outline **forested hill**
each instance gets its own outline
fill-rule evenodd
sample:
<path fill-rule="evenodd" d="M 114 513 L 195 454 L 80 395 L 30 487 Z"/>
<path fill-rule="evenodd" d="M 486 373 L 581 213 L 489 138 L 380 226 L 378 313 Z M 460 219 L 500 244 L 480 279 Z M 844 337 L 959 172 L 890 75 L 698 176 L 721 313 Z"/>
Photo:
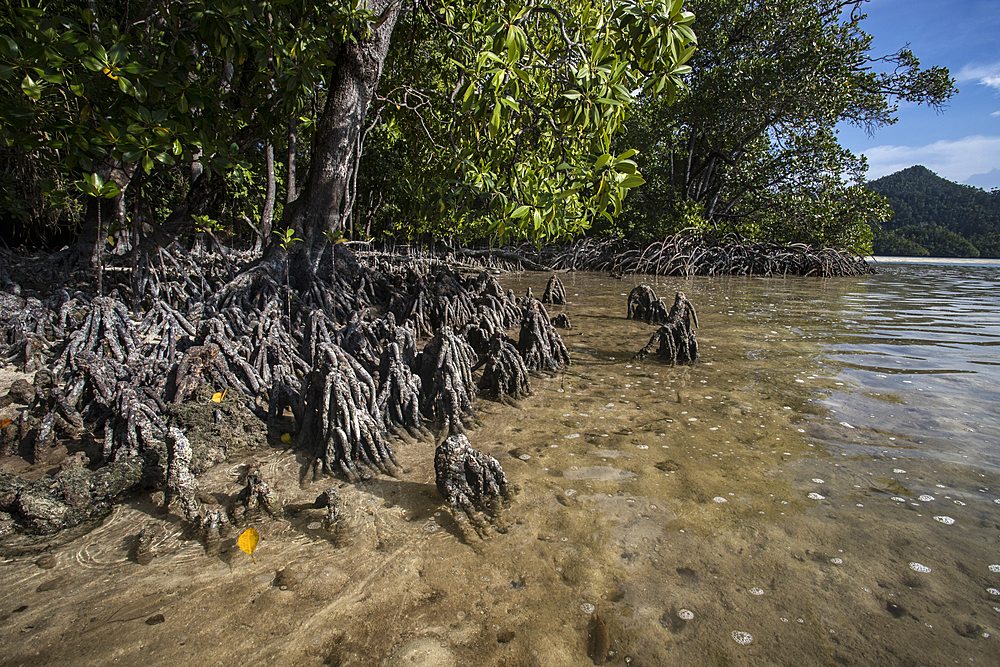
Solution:
<path fill-rule="evenodd" d="M 888 198 L 895 216 L 875 231 L 874 255 L 936 256 L 941 257 L 1000 257 L 1000 190 L 988 192 L 973 186 L 958 184 L 942 178 L 923 166 L 914 166 L 868 183 L 867 188 Z"/>

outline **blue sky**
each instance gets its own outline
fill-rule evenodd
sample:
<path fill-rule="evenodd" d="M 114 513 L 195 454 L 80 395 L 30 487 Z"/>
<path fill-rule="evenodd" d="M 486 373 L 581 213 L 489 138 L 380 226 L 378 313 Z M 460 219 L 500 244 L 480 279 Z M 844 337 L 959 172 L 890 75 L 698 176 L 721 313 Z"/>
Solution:
<path fill-rule="evenodd" d="M 908 43 L 923 66 L 937 65 L 948 67 L 960 90 L 940 113 L 925 106 L 901 103 L 896 124 L 878 129 L 870 138 L 865 131 L 845 124 L 839 127 L 842 145 L 868 157 L 870 180 L 920 163 L 943 177 L 961 183 L 968 182 L 988 189 L 1000 186 L 1000 0 L 872 0 L 863 7 L 868 17 L 861 25 L 873 38 L 872 56 L 890 54 Z"/>

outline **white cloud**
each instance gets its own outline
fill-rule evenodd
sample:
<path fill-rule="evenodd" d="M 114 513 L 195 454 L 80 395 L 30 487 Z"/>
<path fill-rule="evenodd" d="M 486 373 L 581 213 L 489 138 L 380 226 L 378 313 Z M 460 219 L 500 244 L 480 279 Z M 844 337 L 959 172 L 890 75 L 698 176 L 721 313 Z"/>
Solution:
<path fill-rule="evenodd" d="M 869 167 L 868 178 L 873 180 L 915 165 L 922 165 L 946 179 L 961 183 L 972 175 L 988 172 L 1000 166 L 1000 136 L 975 135 L 952 141 L 941 140 L 924 146 L 894 146 L 886 145 L 874 147 L 863 151 L 868 159 Z"/>
<path fill-rule="evenodd" d="M 1000 117 L 1000 110 L 993 112 L 989 115 L 992 117 Z"/>
<path fill-rule="evenodd" d="M 978 80 L 978 83 L 1000 90 L 1000 61 L 995 63 L 984 65 L 967 65 L 960 70 L 956 75 L 958 81 Z"/>

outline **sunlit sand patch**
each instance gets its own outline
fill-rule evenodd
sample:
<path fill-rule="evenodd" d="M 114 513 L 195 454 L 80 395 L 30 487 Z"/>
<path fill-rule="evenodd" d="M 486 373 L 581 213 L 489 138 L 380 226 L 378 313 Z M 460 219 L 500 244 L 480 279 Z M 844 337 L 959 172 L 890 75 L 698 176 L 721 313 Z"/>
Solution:
<path fill-rule="evenodd" d="M 621 470 L 608 466 L 591 466 L 568 470 L 563 474 L 567 479 L 584 480 L 611 481 L 630 481 L 636 478 L 636 474 L 632 472 Z"/>

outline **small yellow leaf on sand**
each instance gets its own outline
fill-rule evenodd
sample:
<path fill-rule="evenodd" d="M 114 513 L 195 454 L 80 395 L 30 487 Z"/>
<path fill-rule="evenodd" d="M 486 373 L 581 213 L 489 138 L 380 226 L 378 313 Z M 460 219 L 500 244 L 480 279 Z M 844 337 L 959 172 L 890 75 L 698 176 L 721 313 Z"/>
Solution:
<path fill-rule="evenodd" d="M 238 546 L 245 552 L 250 555 L 254 563 L 256 563 L 253 553 L 257 547 L 259 540 L 259 534 L 254 528 L 250 527 L 245 530 L 238 538 Z"/>
<path fill-rule="evenodd" d="M 292 439 L 290 433 L 286 432 L 281 435 L 280 439 L 282 443 L 286 444 L 290 444 Z"/>
<path fill-rule="evenodd" d="M 212 395 L 211 400 L 214 402 L 220 403 L 225 396 L 227 389 L 221 392 L 217 392 Z"/>

